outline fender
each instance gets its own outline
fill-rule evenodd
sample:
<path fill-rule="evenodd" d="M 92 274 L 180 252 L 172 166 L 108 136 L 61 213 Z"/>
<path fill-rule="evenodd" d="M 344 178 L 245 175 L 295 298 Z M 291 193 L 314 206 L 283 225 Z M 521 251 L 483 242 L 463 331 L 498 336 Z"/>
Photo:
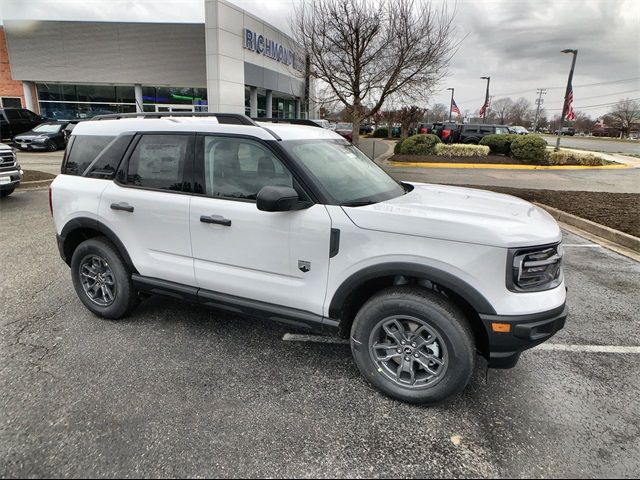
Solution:
<path fill-rule="evenodd" d="M 340 318 L 340 311 L 350 293 L 368 281 L 379 277 L 401 275 L 423 278 L 431 281 L 457 294 L 470 304 L 478 314 L 496 315 L 496 311 L 485 297 L 480 292 L 463 280 L 445 271 L 430 266 L 412 263 L 390 262 L 367 267 L 353 274 L 342 283 L 333 295 L 329 308 L 329 318 Z"/>
<path fill-rule="evenodd" d="M 106 237 L 114 244 L 122 256 L 124 261 L 127 266 L 133 273 L 137 273 L 137 270 L 134 265 L 129 254 L 124 245 L 115 233 L 108 227 L 98 220 L 85 217 L 78 217 L 80 218 L 75 218 L 66 223 L 61 232 L 60 239 L 63 245 L 67 237 L 75 230 L 84 228 L 94 230 Z M 61 251 L 63 258 L 67 264 L 70 264 L 71 260 L 70 258 L 66 258 L 63 251 Z"/>

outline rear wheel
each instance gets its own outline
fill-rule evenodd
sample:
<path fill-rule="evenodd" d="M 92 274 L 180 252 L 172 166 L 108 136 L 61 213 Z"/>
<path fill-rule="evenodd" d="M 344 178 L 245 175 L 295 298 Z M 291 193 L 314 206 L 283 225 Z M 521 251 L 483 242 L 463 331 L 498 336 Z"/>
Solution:
<path fill-rule="evenodd" d="M 431 405 L 441 402 L 462 391 L 466 386 L 474 370 L 476 354 L 473 335 L 463 312 L 441 295 L 424 289 L 409 287 L 393 287 L 379 293 L 366 302 L 357 315 L 352 328 L 351 337 L 352 352 L 359 370 L 370 383 L 386 395 L 406 402 Z"/>
<path fill-rule="evenodd" d="M 46 149 L 51 152 L 54 152 L 58 150 L 58 146 L 54 140 L 48 140 L 46 145 Z"/>
<path fill-rule="evenodd" d="M 106 238 L 98 237 L 83 241 L 72 254 L 71 269 L 73 284 L 77 294 L 84 305 L 95 314 L 105 318 L 114 319 L 122 318 L 138 304 L 138 296 L 131 280 L 131 274 L 115 247 Z"/>

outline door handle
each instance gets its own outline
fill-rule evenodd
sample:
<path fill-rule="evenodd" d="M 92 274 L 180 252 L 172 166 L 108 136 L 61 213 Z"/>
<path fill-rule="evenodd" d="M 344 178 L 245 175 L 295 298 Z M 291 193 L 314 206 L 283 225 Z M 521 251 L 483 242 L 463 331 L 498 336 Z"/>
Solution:
<path fill-rule="evenodd" d="M 119 203 L 113 203 L 109 206 L 112 210 L 116 210 L 125 211 L 130 213 L 134 212 L 134 207 L 123 202 Z"/>
<path fill-rule="evenodd" d="M 217 224 L 225 226 L 231 226 L 231 220 L 227 219 L 220 215 L 214 215 L 208 216 L 202 215 L 199 220 L 203 223 L 213 224 Z"/>

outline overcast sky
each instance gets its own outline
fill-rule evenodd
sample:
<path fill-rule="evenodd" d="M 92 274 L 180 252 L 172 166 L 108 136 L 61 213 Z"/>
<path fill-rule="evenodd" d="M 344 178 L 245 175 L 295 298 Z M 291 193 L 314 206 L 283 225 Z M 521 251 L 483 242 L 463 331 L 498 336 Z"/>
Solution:
<path fill-rule="evenodd" d="M 491 93 L 495 100 L 504 96 L 525 97 L 533 103 L 537 87 L 549 88 L 544 102 L 550 116 L 560 112 L 571 56 L 559 53 L 561 49 L 572 48 L 579 50 L 574 82 L 574 108 L 596 116 L 608 112 L 611 104 L 624 97 L 640 99 L 640 0 L 460 0 L 446 3 L 450 9 L 456 8 L 457 35 L 463 42 L 450 67 L 450 74 L 434 97 L 424 101 L 449 103 L 447 87 L 456 88 L 456 102 L 462 111 L 476 112 L 483 103 L 485 83 L 480 76 L 491 76 Z M 204 22 L 204 0 L 0 0 L 0 19 L 23 19 L 176 22 Z M 289 31 L 288 18 L 295 0 L 232 0 L 237 4 L 263 18 L 285 32 Z"/>

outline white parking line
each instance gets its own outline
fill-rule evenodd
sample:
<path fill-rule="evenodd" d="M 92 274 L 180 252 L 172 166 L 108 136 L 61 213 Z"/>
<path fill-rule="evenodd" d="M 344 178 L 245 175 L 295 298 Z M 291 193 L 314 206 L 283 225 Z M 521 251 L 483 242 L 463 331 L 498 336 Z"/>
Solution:
<path fill-rule="evenodd" d="M 640 346 L 628 346 L 598 345 L 573 345 L 549 343 L 543 343 L 532 350 L 559 351 L 587 353 L 608 353 L 631 354 L 640 354 Z"/>
<path fill-rule="evenodd" d="M 604 353 L 627 354 L 640 354 L 640 346 L 626 346 L 604 345 L 575 345 L 551 343 L 543 343 L 529 351 L 560 351 L 586 353 Z M 318 335 L 296 334 L 286 333 L 281 340 L 285 341 L 323 343 L 328 344 L 337 344 L 348 345 L 349 341 L 344 339 L 340 339 L 333 337 L 327 337 Z"/>
<path fill-rule="evenodd" d="M 563 244 L 563 247 L 570 247 L 577 248 L 575 247 L 582 248 L 602 248 L 602 245 L 594 244 Z"/>

